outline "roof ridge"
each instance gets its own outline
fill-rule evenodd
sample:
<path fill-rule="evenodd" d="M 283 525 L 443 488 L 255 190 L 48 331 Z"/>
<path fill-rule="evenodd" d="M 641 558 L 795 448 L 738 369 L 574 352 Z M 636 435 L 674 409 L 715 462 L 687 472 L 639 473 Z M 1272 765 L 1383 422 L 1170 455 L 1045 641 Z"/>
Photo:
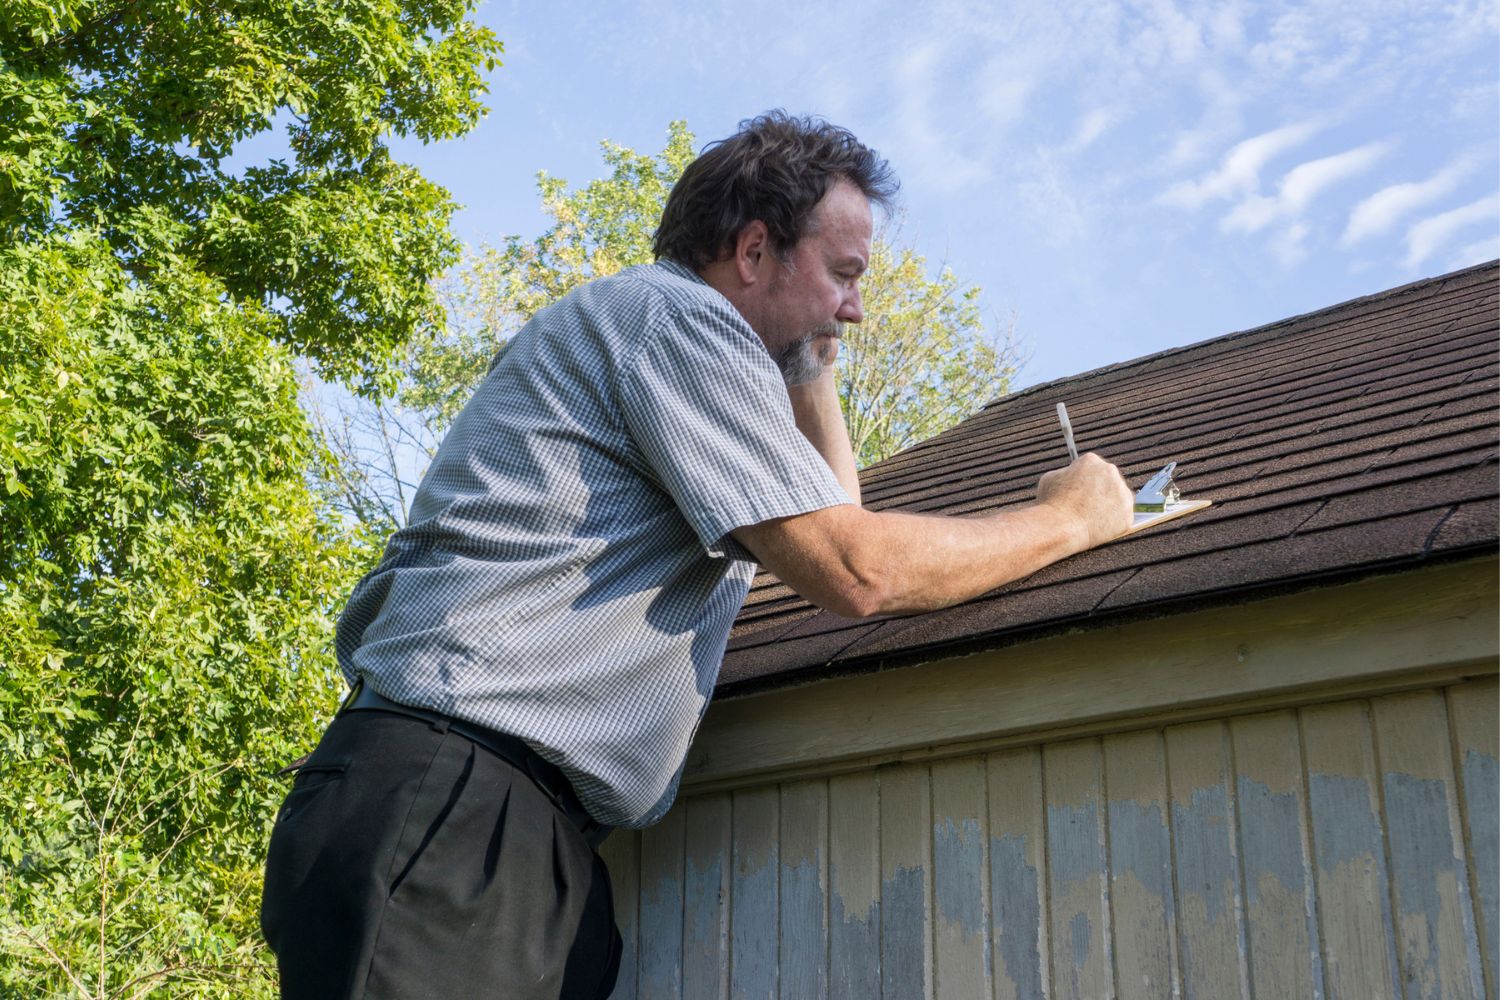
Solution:
<path fill-rule="evenodd" d="M 1061 377 L 1000 396 L 984 405 L 979 412 L 983 412 L 996 406 L 1066 384 L 1085 381 L 1105 374 L 1141 366 L 1168 357 L 1201 349 L 1210 344 L 1234 341 L 1320 317 L 1406 295 L 1420 288 L 1440 285 L 1453 279 L 1500 268 L 1500 258 L 1488 261 L 1443 274 L 1415 280 L 1403 285 L 1350 299 L 1343 302 L 1298 314 L 1255 327 L 1229 332 L 1124 361 L 1117 362 L 1084 372 Z"/>

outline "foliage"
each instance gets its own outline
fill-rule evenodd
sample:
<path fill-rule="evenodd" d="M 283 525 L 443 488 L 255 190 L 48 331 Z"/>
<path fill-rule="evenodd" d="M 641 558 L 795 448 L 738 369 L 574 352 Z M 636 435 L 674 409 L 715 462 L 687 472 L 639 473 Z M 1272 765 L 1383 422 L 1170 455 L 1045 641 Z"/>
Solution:
<path fill-rule="evenodd" d="M 450 262 L 457 247 L 446 225 L 452 207 L 445 192 L 389 157 L 382 137 L 393 134 L 431 140 L 462 134 L 478 120 L 482 69 L 493 65 L 498 46 L 488 31 L 465 20 L 466 0 L 354 0 L 325 4 L 264 0 L 223 9 L 177 0 L 74 0 L 60 3 L 10 5 L 0 36 L 0 238 L 23 241 L 65 227 L 96 231 L 134 277 L 148 276 L 154 251 L 168 247 L 223 283 L 225 292 L 275 318 L 277 338 L 316 359 L 331 376 L 382 375 L 384 357 L 437 317 L 427 279 Z M 231 171 L 229 156 L 244 139 L 271 129 L 284 108 L 292 157 Z"/>
<path fill-rule="evenodd" d="M 322 469 L 321 480 L 331 501 L 378 532 L 399 527 L 421 468 L 508 338 L 539 310 L 589 279 L 652 260 L 651 240 L 669 189 L 694 155 L 694 138 L 684 122 L 672 122 L 663 151 L 651 157 L 607 141 L 601 145 L 609 175 L 572 191 L 564 180 L 540 173 L 538 183 L 542 206 L 553 224 L 534 241 L 511 236 L 499 247 L 482 247 L 438 282 L 450 322 L 445 330 L 412 341 L 397 393 L 378 400 L 333 399 L 325 392 L 312 400 L 326 444 L 337 462 Z M 858 462 L 867 466 L 956 423 L 1005 392 L 1022 359 L 1012 324 L 990 328 L 980 307 L 980 289 L 962 283 L 945 267 L 933 278 L 923 257 L 899 242 L 899 230 L 887 227 L 875 237 L 869 269 L 861 282 L 868 322 L 845 331 L 840 363 L 840 394 Z"/>
<path fill-rule="evenodd" d="M 925 258 L 898 242 L 889 228 L 873 241 L 871 259 L 860 285 L 867 321 L 846 331 L 837 368 L 840 397 L 857 464 L 867 466 L 953 426 L 1005 392 L 1023 360 L 1012 321 L 1003 328 L 988 329 L 979 302 L 980 288 L 962 284 L 946 266 L 930 278 Z"/>
<path fill-rule="evenodd" d="M 395 132 L 432 140 L 461 132 L 477 120 L 481 68 L 493 64 L 498 43 L 467 21 L 464 0 L 311 5 L 272 0 L 224 9 L 151 1 L 11 5 L 0 29 L 0 761 L 0 996 L 275 995 L 275 983 L 257 928 L 260 873 L 270 819 L 285 789 L 274 769 L 309 746 L 336 699 L 330 615 L 370 556 L 369 539 L 331 514 L 306 478 L 318 447 L 297 401 L 299 356 L 363 392 L 389 381 L 394 352 L 441 315 L 427 278 L 454 256 L 448 195 L 387 155 L 382 138 Z M 276 122 L 279 108 L 292 122 L 289 158 L 230 170 L 236 144 Z"/>

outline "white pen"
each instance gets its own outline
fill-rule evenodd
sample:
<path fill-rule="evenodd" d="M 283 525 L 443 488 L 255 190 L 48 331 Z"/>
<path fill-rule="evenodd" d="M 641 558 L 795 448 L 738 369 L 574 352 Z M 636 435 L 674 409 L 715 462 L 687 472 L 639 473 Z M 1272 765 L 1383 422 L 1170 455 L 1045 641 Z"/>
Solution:
<path fill-rule="evenodd" d="M 1057 412 L 1065 438 L 1068 451 L 1073 462 L 1079 458 L 1072 429 L 1065 404 L 1060 401 L 1057 405 Z"/>

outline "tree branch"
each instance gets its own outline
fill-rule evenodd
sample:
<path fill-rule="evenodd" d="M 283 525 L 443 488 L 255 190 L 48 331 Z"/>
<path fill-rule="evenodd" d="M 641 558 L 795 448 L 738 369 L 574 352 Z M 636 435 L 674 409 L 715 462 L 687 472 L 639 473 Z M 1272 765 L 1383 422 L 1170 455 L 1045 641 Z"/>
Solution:
<path fill-rule="evenodd" d="M 88 992 L 87 988 L 64 959 L 44 941 L 36 937 L 23 925 L 16 923 L 15 928 L 36 948 L 40 950 L 57 966 L 80 993 L 86 996 Z"/>

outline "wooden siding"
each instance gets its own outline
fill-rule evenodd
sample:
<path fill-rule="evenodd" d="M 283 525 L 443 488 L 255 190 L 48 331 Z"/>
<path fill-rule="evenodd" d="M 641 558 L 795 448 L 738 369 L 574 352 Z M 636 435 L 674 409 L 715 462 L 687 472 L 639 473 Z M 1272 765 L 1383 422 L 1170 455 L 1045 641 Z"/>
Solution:
<path fill-rule="evenodd" d="M 719 700 L 710 706 L 687 759 L 682 788 L 689 794 L 870 769 L 883 764 L 916 762 L 1194 720 L 1430 687 L 1494 671 L 1500 603 L 1500 568 L 1494 555 L 1172 616 L 1057 635 L 980 653 Z"/>
<path fill-rule="evenodd" d="M 1315 998 L 1329 1000 L 1495 997 L 1500 816 L 1497 812 L 1497 683 L 1492 677 L 1420 690 L 1197 721 L 683 797 L 666 821 L 644 832 L 617 831 L 602 851 L 611 869 L 625 951 L 616 999 L 687 1000 L 702 998 L 964 1000 L 979 998 Z"/>

